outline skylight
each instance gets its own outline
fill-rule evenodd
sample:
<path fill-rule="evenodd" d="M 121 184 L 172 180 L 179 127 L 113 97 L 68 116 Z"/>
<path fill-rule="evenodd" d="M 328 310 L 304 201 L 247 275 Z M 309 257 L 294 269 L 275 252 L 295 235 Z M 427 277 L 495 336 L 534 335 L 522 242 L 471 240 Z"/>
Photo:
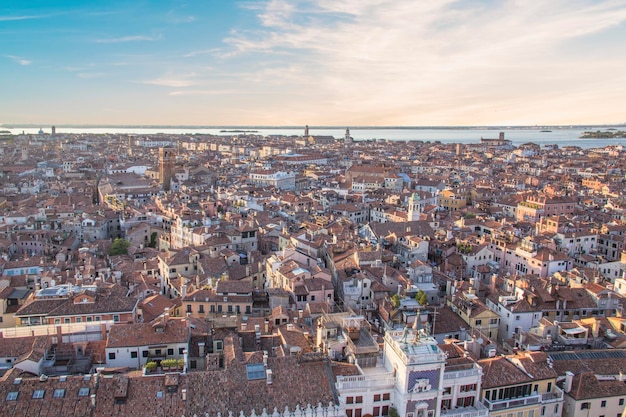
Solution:
<path fill-rule="evenodd" d="M 156 394 L 156 398 L 163 398 L 163 391 L 157 391 Z"/>
<path fill-rule="evenodd" d="M 53 398 L 64 398 L 65 396 L 65 389 L 59 388 L 60 389 L 55 389 L 53 394 Z"/>
<path fill-rule="evenodd" d="M 250 364 L 246 365 L 247 372 L 247 376 L 248 380 L 254 380 L 265 379 L 266 377 L 265 369 L 263 364 Z"/>
<path fill-rule="evenodd" d="M 45 390 L 35 390 L 33 393 L 32 398 L 35 399 L 40 399 L 44 398 L 45 392 Z"/>
<path fill-rule="evenodd" d="M 83 387 L 79 389 L 78 396 L 80 397 L 84 397 L 89 396 L 90 388 L 86 387 Z"/>
<path fill-rule="evenodd" d="M 20 392 L 14 391 L 10 392 L 8 392 L 6 399 L 8 401 L 16 401 L 18 397 L 19 393 Z"/>

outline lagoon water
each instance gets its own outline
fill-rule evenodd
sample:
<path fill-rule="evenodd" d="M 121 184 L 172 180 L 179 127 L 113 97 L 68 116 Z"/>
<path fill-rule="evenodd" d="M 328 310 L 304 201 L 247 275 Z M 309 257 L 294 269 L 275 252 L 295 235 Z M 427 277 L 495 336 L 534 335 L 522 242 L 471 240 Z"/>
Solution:
<path fill-rule="evenodd" d="M 511 140 L 514 147 L 530 141 L 539 145 L 578 146 L 582 148 L 591 148 L 622 144 L 626 146 L 626 138 L 608 139 L 580 139 L 582 132 L 612 129 L 625 130 L 624 125 L 616 126 L 531 127 L 439 127 L 435 128 L 409 127 L 350 127 L 350 135 L 356 142 L 375 139 L 384 139 L 392 141 L 439 141 L 443 143 L 478 143 L 481 138 L 498 138 L 499 132 L 505 132 L 505 139 Z M 264 136 L 273 135 L 298 136 L 304 134 L 304 127 L 201 127 L 154 126 L 126 127 L 107 126 L 65 127 L 56 127 L 57 134 L 128 134 L 150 137 L 159 134 L 195 134 L 234 135 L 241 131 Z M 312 125 L 309 129 L 309 135 L 327 135 L 342 139 L 345 134 L 345 127 L 329 127 L 317 128 Z M 8 128 L 0 126 L 0 130 L 8 130 L 14 134 L 38 134 L 40 127 L 13 127 Z M 50 127 L 42 127 L 45 133 L 50 133 Z"/>

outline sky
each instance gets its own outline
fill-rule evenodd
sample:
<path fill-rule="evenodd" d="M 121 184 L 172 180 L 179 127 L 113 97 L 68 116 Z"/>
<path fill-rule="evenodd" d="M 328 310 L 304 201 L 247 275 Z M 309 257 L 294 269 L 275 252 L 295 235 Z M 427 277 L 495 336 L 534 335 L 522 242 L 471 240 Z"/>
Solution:
<path fill-rule="evenodd" d="M 19 1 L 0 1 L 0 124 L 87 125 L 310 126 L 451 126 L 613 124 L 626 122 L 626 0 L 445 0 L 429 1 L 407 0 L 165 0 Z"/>

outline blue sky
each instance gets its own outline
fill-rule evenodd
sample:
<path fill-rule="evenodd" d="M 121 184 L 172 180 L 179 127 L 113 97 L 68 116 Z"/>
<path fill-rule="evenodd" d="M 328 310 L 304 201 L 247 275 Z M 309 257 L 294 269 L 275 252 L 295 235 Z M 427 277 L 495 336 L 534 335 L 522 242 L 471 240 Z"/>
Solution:
<path fill-rule="evenodd" d="M 522 0 L 509 1 L 309 0 L 231 1 L 225 0 L 153 1 L 118 0 L 94 1 L 0 1 L 0 123 L 170 125 L 530 125 L 626 122 L 626 1 Z"/>

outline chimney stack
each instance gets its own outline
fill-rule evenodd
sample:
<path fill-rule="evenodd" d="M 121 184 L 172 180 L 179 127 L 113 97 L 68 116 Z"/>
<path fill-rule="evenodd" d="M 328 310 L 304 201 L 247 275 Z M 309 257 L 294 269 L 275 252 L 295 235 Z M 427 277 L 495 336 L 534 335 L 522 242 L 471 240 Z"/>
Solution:
<path fill-rule="evenodd" d="M 565 376 L 564 390 L 567 394 L 568 393 L 571 391 L 573 382 L 574 374 L 570 371 L 566 371 Z"/>

